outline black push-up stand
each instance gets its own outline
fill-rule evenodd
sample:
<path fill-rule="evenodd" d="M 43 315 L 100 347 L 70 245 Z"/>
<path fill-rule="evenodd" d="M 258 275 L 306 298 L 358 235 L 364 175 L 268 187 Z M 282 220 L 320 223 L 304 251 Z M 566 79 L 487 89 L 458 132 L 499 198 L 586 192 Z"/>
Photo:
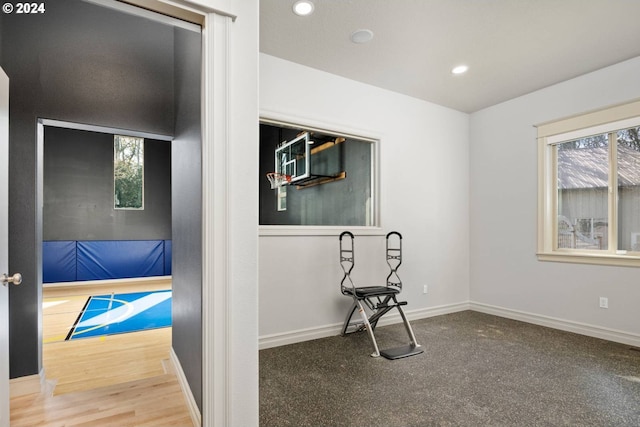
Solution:
<path fill-rule="evenodd" d="M 398 275 L 397 271 L 402 261 L 402 237 L 400 233 L 394 231 L 386 234 L 386 260 L 390 270 L 386 280 L 386 285 L 376 286 L 356 287 L 350 276 L 354 266 L 354 236 L 350 231 L 345 231 L 339 235 L 340 243 L 340 264 L 344 272 L 344 276 L 341 282 L 341 291 L 343 295 L 352 297 L 353 302 L 346 317 L 342 331 L 343 336 L 353 333 L 367 330 L 373 344 L 374 352 L 371 356 L 376 357 L 382 356 L 388 359 L 397 359 L 415 355 L 422 353 L 424 350 L 417 342 L 411 327 L 402 309 L 408 303 L 404 301 L 397 301 L 397 295 L 402 291 L 402 283 Z M 379 319 L 393 308 L 397 308 L 403 321 L 410 340 L 408 345 L 380 351 L 378 347 L 374 333 L 375 328 Z M 360 312 L 361 320 L 351 321 L 356 309 Z M 346 242 L 345 236 L 350 237 L 350 243 Z M 369 309 L 372 314 L 368 315 L 365 306 Z"/>

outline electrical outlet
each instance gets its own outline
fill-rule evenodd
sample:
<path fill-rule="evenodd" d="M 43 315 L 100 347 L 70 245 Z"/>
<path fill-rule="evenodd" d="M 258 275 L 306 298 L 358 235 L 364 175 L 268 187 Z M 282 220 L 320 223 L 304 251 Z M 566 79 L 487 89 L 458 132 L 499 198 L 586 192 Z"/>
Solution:
<path fill-rule="evenodd" d="M 608 307 L 608 298 L 606 297 L 600 297 L 599 302 L 599 307 L 602 308 L 607 309 Z"/>
<path fill-rule="evenodd" d="M 423 288 L 423 293 L 426 294 L 428 293 L 428 285 L 424 285 Z"/>

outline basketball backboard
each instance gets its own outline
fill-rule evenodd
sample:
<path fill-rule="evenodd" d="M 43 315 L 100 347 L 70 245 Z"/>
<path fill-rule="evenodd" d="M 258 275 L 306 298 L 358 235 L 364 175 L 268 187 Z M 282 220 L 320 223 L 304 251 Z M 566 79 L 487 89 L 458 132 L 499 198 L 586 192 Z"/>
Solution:
<path fill-rule="evenodd" d="M 286 142 L 275 150 L 275 172 L 288 175 L 292 178 L 288 182 L 293 183 L 309 177 L 310 168 L 309 165 L 310 159 L 309 136 L 309 132 L 304 132 L 291 141 Z"/>

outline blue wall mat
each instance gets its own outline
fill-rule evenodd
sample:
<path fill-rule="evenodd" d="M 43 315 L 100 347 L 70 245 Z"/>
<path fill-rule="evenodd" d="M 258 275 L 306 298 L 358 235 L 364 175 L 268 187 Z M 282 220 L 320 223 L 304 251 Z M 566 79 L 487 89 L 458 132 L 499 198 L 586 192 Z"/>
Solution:
<path fill-rule="evenodd" d="M 70 333 L 67 339 L 74 339 L 130 332 L 171 326 L 172 315 L 171 308 L 171 298 L 172 294 L 170 290 L 164 291 L 94 296 L 90 297 L 89 301 L 79 320 Z"/>
<path fill-rule="evenodd" d="M 43 243 L 43 283 L 65 282 L 76 281 L 76 241 L 47 241 Z"/>
<path fill-rule="evenodd" d="M 172 274 L 172 241 L 170 240 L 165 240 L 164 243 L 164 274 L 168 276 Z"/>
<path fill-rule="evenodd" d="M 171 275 L 172 240 L 153 240 L 148 241 L 43 241 L 43 282 L 47 283 L 92 280 Z M 126 264 L 139 263 L 136 268 L 121 266 L 117 268 L 110 264 L 124 257 Z M 78 255 L 79 251 L 78 246 L 83 246 L 82 255 Z M 108 251 L 117 251 L 114 255 Z"/>
<path fill-rule="evenodd" d="M 164 276 L 164 258 L 163 254 L 164 246 L 163 241 L 78 241 L 77 246 L 77 255 L 78 259 L 77 270 L 77 280 L 95 280 L 138 277 L 157 276 Z"/>

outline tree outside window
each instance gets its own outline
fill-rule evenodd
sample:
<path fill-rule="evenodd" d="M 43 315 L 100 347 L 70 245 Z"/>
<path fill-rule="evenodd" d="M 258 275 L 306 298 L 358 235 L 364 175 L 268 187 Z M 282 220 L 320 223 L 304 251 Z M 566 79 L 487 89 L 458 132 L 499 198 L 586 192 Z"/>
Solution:
<path fill-rule="evenodd" d="M 130 136 L 114 135 L 114 205 L 115 209 L 144 209 L 144 139 Z"/>

